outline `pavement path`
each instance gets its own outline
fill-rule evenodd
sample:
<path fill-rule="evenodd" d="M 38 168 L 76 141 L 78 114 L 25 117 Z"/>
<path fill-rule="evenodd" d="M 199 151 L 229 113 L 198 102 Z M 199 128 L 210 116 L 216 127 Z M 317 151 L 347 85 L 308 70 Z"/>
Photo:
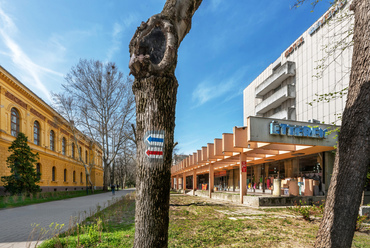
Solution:
<path fill-rule="evenodd" d="M 91 212 L 95 211 L 98 205 L 102 207 L 108 207 L 108 202 L 115 198 L 123 196 L 134 191 L 135 189 L 124 190 L 116 191 L 114 197 L 111 192 L 104 193 L 55 201 L 8 209 L 0 210 L 0 248 L 20 248 L 27 247 L 26 245 L 27 241 L 32 241 L 29 236 L 33 229 L 31 225 L 35 223 L 41 225 L 39 226 L 47 229 L 52 222 L 65 225 L 64 231 L 69 225 L 70 219 L 71 217 L 82 218 L 87 217 Z M 37 240 L 37 237 L 33 238 Z"/>

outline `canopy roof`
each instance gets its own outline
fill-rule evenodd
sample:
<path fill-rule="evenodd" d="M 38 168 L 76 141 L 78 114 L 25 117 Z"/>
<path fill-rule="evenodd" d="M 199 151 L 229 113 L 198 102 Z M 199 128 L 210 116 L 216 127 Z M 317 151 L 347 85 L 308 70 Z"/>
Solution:
<path fill-rule="evenodd" d="M 192 175 L 195 169 L 197 174 L 209 173 L 209 166 L 213 166 L 215 171 L 226 170 L 240 167 L 240 154 L 242 153 L 246 155 L 247 166 L 260 164 L 312 154 L 333 150 L 336 143 L 336 137 L 335 126 L 305 122 L 289 121 L 258 117 L 248 117 L 247 126 L 243 127 L 233 127 L 233 133 L 223 133 L 221 139 L 214 139 L 214 143 L 209 143 L 186 158 L 178 164 L 173 166 L 171 172 L 172 176 L 183 174 Z"/>

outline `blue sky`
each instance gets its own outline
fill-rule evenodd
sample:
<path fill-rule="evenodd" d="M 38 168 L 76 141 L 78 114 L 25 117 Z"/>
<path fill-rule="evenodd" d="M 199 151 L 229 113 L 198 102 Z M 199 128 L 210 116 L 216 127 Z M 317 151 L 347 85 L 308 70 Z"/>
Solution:
<path fill-rule="evenodd" d="M 232 132 L 232 127 L 243 125 L 243 106 L 242 91 L 252 81 L 324 13 L 329 6 L 329 1 L 322 1 L 313 11 L 309 3 L 297 9 L 290 9 L 295 0 L 204 0 L 194 17 L 191 31 L 185 38 L 180 46 L 176 74 L 179 84 L 176 117 L 175 139 L 178 143 L 179 153 L 188 154 L 193 152 L 227 132 Z M 129 59 L 128 45 L 138 25 L 163 9 L 164 0 L 34 0 L 0 0 L 0 64 L 45 101 L 50 103 L 49 91 L 59 92 L 64 81 L 64 75 L 82 58 L 116 62 L 120 70 L 129 75 L 128 63 Z"/>

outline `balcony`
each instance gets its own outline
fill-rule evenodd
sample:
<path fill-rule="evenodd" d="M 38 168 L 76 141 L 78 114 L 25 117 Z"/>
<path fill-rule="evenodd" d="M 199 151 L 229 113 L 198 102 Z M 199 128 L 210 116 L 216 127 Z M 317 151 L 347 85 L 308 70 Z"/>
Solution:
<path fill-rule="evenodd" d="M 269 118 L 278 119 L 282 119 L 286 120 L 289 119 L 288 116 L 288 109 L 282 109 L 281 111 L 277 112 L 274 114 L 270 116 L 266 116 Z"/>
<path fill-rule="evenodd" d="M 257 115 L 261 115 L 272 109 L 273 109 L 279 106 L 285 101 L 292 98 L 295 98 L 295 86 L 293 85 L 286 85 L 277 91 L 272 95 L 266 99 L 256 106 L 256 113 Z"/>
<path fill-rule="evenodd" d="M 275 70 L 272 75 L 271 75 L 264 81 L 258 86 L 256 87 L 255 92 L 257 98 L 262 98 L 265 94 L 279 86 L 284 80 L 291 76 L 295 76 L 295 63 L 290 61 L 287 61 L 287 62 Z"/>

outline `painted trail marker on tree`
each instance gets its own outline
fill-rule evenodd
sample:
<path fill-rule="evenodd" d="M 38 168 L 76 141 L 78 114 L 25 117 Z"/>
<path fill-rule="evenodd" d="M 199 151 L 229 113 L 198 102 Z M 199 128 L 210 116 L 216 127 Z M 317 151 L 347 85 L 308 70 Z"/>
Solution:
<path fill-rule="evenodd" d="M 145 154 L 150 159 L 163 159 L 163 151 L 164 143 L 165 133 L 162 129 L 161 131 L 147 131 L 144 137 L 144 141 L 147 147 Z"/>
<path fill-rule="evenodd" d="M 149 158 L 159 159 L 163 159 L 163 148 L 159 147 L 151 147 L 147 149 L 146 154 Z"/>

